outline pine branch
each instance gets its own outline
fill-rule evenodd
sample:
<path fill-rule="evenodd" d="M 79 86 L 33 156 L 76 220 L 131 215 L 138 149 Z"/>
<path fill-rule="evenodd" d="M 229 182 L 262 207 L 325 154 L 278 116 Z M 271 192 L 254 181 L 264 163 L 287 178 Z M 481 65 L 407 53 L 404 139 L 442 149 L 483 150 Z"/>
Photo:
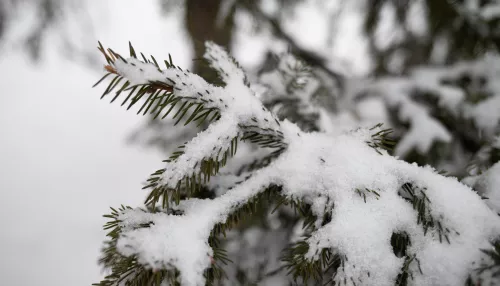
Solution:
<path fill-rule="evenodd" d="M 199 141 L 205 141 L 210 139 L 213 143 L 211 152 L 200 158 L 193 158 L 189 152 L 193 147 L 190 141 L 183 145 L 166 160 L 167 167 L 156 171 L 151 175 L 145 188 L 151 189 L 151 193 L 146 199 L 146 204 L 152 206 L 161 201 L 162 207 L 167 208 L 171 201 L 179 204 L 181 193 L 187 193 L 189 198 L 195 193 L 224 167 L 229 159 L 236 154 L 238 140 L 247 140 L 262 147 L 277 149 L 276 153 L 281 153 L 286 147 L 282 133 L 279 129 L 279 122 L 262 106 L 264 118 L 260 120 L 253 115 L 234 126 L 232 133 L 228 133 L 227 119 L 220 121 L 221 115 L 231 111 L 230 102 L 234 101 L 234 95 L 224 93 L 222 89 L 209 84 L 197 76 L 174 65 L 171 59 L 165 62 L 167 69 L 162 71 L 154 57 L 149 60 L 141 53 L 143 61 L 139 61 L 132 45 L 130 43 L 130 54 L 131 58 L 127 59 L 110 49 L 105 50 L 100 43 L 99 49 L 109 64 L 105 68 L 108 72 L 96 85 L 111 74 L 115 75 L 104 92 L 103 97 L 111 92 L 116 91 L 113 101 L 125 90 L 131 90 L 122 105 L 131 99 L 128 109 L 140 102 L 143 103 L 138 113 L 153 114 L 157 117 L 165 110 L 162 119 L 172 113 L 177 125 L 184 118 L 186 118 L 184 125 L 198 121 L 198 126 L 206 122 L 222 127 L 204 131 L 197 135 Z M 248 89 L 248 81 L 245 74 L 235 60 L 216 45 L 207 42 L 207 62 L 221 74 L 222 80 L 236 84 L 241 83 Z M 185 173 L 173 172 L 186 164 L 190 165 L 191 172 Z M 146 94 L 150 94 L 145 101 L 140 101 Z M 217 137 L 214 142 L 214 134 L 220 133 Z M 120 88 L 119 83 L 125 81 Z M 248 114 L 256 114 L 251 110 Z"/>
<path fill-rule="evenodd" d="M 437 233 L 438 238 L 441 243 L 445 240 L 448 244 L 452 244 L 451 243 L 449 235 L 452 234 L 460 235 L 455 230 L 454 233 L 448 227 L 444 226 L 441 219 L 436 217 L 432 214 L 430 202 L 431 203 L 429 198 L 426 194 L 427 188 L 420 188 L 411 183 L 404 183 L 399 194 L 399 195 L 412 204 L 414 210 L 417 211 L 417 224 L 422 225 L 424 232 L 425 236 L 430 229 Z"/>
<path fill-rule="evenodd" d="M 301 61 L 289 54 L 280 57 L 277 67 L 274 70 L 261 74 L 261 78 L 265 86 L 269 88 L 262 98 L 264 105 L 270 110 L 276 113 L 281 120 L 287 119 L 294 123 L 298 124 L 301 130 L 308 132 L 313 131 L 320 131 L 319 120 L 320 116 L 318 111 L 321 107 L 317 106 L 314 97 L 317 91 L 321 89 L 319 86 L 320 81 L 317 76 L 312 73 L 311 68 Z M 270 82 L 266 82 L 267 77 L 271 78 Z M 275 77 L 279 77 L 279 80 L 274 80 Z"/>
<path fill-rule="evenodd" d="M 219 117 L 219 110 L 222 105 L 208 98 L 211 89 L 199 88 L 186 93 L 182 92 L 188 85 L 184 82 L 196 80 L 196 76 L 184 71 L 174 65 L 171 57 L 169 62 L 164 60 L 167 70 L 162 72 L 156 60 L 151 56 L 152 61 L 148 59 L 141 53 L 143 61 L 138 60 L 133 47 L 130 43 L 130 59 L 126 60 L 119 54 L 110 49 L 105 50 L 99 42 L 99 49 L 109 64 L 104 67 L 107 72 L 94 86 L 98 85 L 110 75 L 114 75 L 100 99 L 115 91 L 115 96 L 111 99 L 112 103 L 124 92 L 129 92 L 121 105 L 128 103 L 127 110 L 139 103 L 142 104 L 137 113 L 143 115 L 150 114 L 157 118 L 164 118 L 176 111 L 172 119 L 177 119 L 176 124 L 186 117 L 184 125 L 198 121 L 199 126 L 209 118 L 213 120 Z M 134 72 L 141 74 L 148 73 L 148 78 L 134 77 Z"/>
<path fill-rule="evenodd" d="M 322 281 L 326 273 L 331 270 L 336 273 L 338 268 L 343 266 L 343 261 L 347 258 L 334 253 L 328 249 L 323 249 L 319 255 L 320 259 L 314 260 L 305 257 L 309 250 L 309 245 L 306 236 L 304 239 L 287 248 L 282 260 L 285 262 L 285 267 L 288 271 L 289 276 L 291 274 L 295 283 L 299 283 L 300 282 L 307 285 L 308 281 L 312 280 L 317 283 Z M 336 274 L 333 274 L 332 279 L 323 285 L 326 285 L 332 281 Z"/>
<path fill-rule="evenodd" d="M 500 278 L 500 241 L 498 240 L 491 244 L 492 247 L 489 249 L 480 249 L 485 254 L 489 261 L 489 263 L 483 260 L 480 266 L 475 269 L 477 271 L 476 275 L 481 276 L 483 273 L 490 272 L 491 278 Z"/>
<path fill-rule="evenodd" d="M 202 285 L 224 277 L 223 264 L 231 262 L 217 239 L 245 218 L 256 213 L 260 203 L 275 200 L 278 206 L 289 203 L 303 218 L 307 237 L 288 249 L 284 258 L 294 279 L 305 283 L 310 280 L 351 284 L 372 282 L 385 285 L 396 280 L 403 283 L 410 278 L 429 274 L 415 271 L 421 263 L 409 247 L 410 241 L 418 237 L 419 247 L 425 250 L 434 249 L 436 237 L 449 243 L 452 230 L 443 224 L 444 220 L 461 231 L 480 232 L 469 239 L 453 241 L 468 249 L 481 245 L 493 235 L 499 235 L 498 229 L 486 231 L 498 223 L 498 219 L 470 189 L 452 179 L 440 177 L 433 170 L 423 169 L 399 161 L 386 154 L 379 155 L 373 150 L 387 145 L 388 129 L 376 133 L 363 129 L 339 135 L 302 132 L 297 126 L 287 121 L 281 122 L 262 105 L 245 82 L 244 73 L 222 49 L 208 46 L 208 53 L 205 57 L 219 71 L 226 83 L 224 87 L 214 87 L 198 76 L 174 67 L 160 70 L 155 59 L 138 61 L 131 50 L 132 58 L 126 59 L 110 50 L 103 53 L 110 67 L 106 69 L 115 75 L 105 93 L 115 90 L 122 80 L 160 90 L 184 101 L 174 117 L 181 116 L 186 106 L 193 102 L 201 104 L 202 108 L 216 108 L 219 115 L 206 129 L 182 146 L 167 160 L 165 168 L 159 170 L 150 177 L 148 188 L 153 188 L 147 200 L 150 208 L 146 211 L 125 209 L 111 213 L 111 241 L 108 256 L 103 262 L 112 268 L 112 279 L 124 277 L 136 263 L 145 269 L 156 269 L 167 272 L 153 278 L 151 274 L 141 274 L 142 268 L 135 268 L 131 279 L 164 279 L 189 285 Z M 255 144 L 260 148 L 269 148 L 278 155 L 272 162 L 257 170 L 249 173 L 244 180 L 218 197 L 211 199 L 197 199 L 188 197 L 200 190 L 202 174 L 208 180 L 219 173 L 225 159 L 237 152 L 236 142 L 242 140 Z M 382 233 L 376 226 L 382 220 L 385 230 L 400 231 L 402 226 L 410 225 L 408 235 L 396 234 L 393 250 L 385 248 L 392 232 Z M 432 269 L 434 263 L 440 263 L 439 258 L 426 255 L 426 269 L 443 272 L 442 268 Z M 461 265 L 446 265 L 445 270 L 455 274 L 466 269 Z M 448 212 L 466 204 L 471 207 L 456 215 Z M 441 247 L 447 258 L 452 257 L 459 259 L 449 248 Z M 442 197 L 453 193 L 455 199 L 444 202 Z M 154 206 L 161 200 L 166 209 L 158 210 Z M 422 226 L 423 231 L 415 231 L 415 223 Z M 393 276 L 400 266 L 400 277 Z M 205 90 L 206 102 L 200 100 Z M 406 257 L 399 260 L 390 254 Z M 454 279 L 442 278 L 445 284 Z M 379 200 L 366 199 L 368 194 Z M 167 203 L 172 200 L 176 203 L 175 207 Z M 451 208 L 443 207 L 445 203 L 452 204 Z M 426 232 L 432 232 L 432 237 L 426 237 Z M 399 183 L 408 182 L 398 189 Z M 472 256 L 459 258 L 471 260 Z M 412 205 L 412 213 L 407 202 Z"/>
<path fill-rule="evenodd" d="M 377 131 L 377 132 L 371 135 L 371 140 L 366 142 L 369 146 L 373 148 L 377 153 L 381 154 L 380 150 L 384 149 L 385 150 L 392 150 L 396 142 L 389 137 L 389 135 L 394 131 L 391 129 L 383 129 L 379 128 L 384 124 L 380 123 L 369 129 L 372 131 L 373 130 Z"/>
<path fill-rule="evenodd" d="M 178 285 L 177 279 L 178 271 L 172 270 L 162 270 L 148 269 L 143 265 L 139 264 L 135 256 L 125 256 L 118 252 L 117 247 L 117 241 L 121 234 L 123 226 L 121 225 L 122 221 L 118 217 L 125 212 L 133 209 L 131 207 L 122 205 L 119 209 L 111 208 L 112 212 L 103 216 L 110 219 L 104 226 L 104 230 L 110 230 L 107 235 L 110 239 L 106 242 L 102 251 L 103 255 L 99 260 L 99 264 L 103 265 L 104 269 L 111 269 L 111 274 L 106 276 L 100 283 L 91 284 L 98 286 L 117 286 L 121 285 L 134 286 L 152 285 L 159 286 L 165 281 L 169 281 L 170 285 Z M 142 223 L 132 226 L 133 229 L 142 228 L 146 228 L 150 226 L 152 222 Z"/>

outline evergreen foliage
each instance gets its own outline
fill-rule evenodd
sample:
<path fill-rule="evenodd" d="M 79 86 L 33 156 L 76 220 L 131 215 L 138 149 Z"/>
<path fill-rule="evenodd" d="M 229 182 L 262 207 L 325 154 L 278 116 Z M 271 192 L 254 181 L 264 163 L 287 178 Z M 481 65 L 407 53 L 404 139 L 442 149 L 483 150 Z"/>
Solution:
<path fill-rule="evenodd" d="M 340 285 L 395 285 L 471 283 L 497 280 L 498 250 L 485 249 L 500 233 L 500 220 L 474 192 L 451 179 L 444 178 L 431 169 L 424 169 L 398 161 L 387 153 L 395 143 L 389 138 L 391 131 L 378 125 L 346 132 L 338 131 L 325 133 L 323 107 L 313 100 L 314 94 L 321 93 L 321 79 L 299 63 L 285 57 L 276 81 L 271 73 L 261 74 L 261 84 L 270 87 L 267 93 L 256 94 L 242 69 L 222 48 L 207 42 L 205 59 L 224 84 L 219 87 L 173 64 L 172 60 L 165 61 L 166 69 L 162 70 L 155 58 L 138 57 L 131 44 L 128 60 L 110 49 L 99 48 L 107 61 L 106 74 L 97 84 L 112 76 L 103 97 L 115 92 L 112 102 L 122 96 L 128 109 L 139 105 L 139 113 L 164 118 L 168 116 L 185 125 L 204 125 L 196 136 L 182 145 L 165 161 L 166 167 L 153 173 L 144 188 L 150 190 L 143 208 L 122 207 L 105 216 L 111 220 L 104 227 L 110 229 L 100 262 L 111 272 L 99 285 L 147 285 L 254 284 L 271 283 L 273 277 L 281 277 L 280 283 Z M 258 259 L 245 266 L 245 258 L 237 254 L 260 249 L 262 256 L 272 256 L 276 246 L 270 243 L 254 244 L 246 248 L 231 247 L 243 241 L 252 229 L 261 237 L 280 238 L 278 245 L 284 246 L 279 255 L 282 262 Z M 464 263 L 442 265 L 446 261 L 460 256 Z M 483 262 L 479 268 L 469 266 L 479 259 Z"/>

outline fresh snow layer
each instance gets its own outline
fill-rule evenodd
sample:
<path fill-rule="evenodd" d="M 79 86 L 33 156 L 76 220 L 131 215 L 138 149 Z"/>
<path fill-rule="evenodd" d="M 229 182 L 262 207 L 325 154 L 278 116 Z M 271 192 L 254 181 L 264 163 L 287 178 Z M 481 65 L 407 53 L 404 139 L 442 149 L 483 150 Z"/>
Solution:
<path fill-rule="evenodd" d="M 248 180 L 213 200 L 203 200 L 193 199 L 181 202 L 180 207 L 186 214 L 182 216 L 159 214 L 126 213 L 120 218 L 125 225 L 153 221 L 154 225 L 148 228 L 124 231 L 117 247 L 125 255 L 137 255 L 139 262 L 147 264 L 154 268 L 162 268 L 172 264 L 181 271 L 182 283 L 188 285 L 200 285 L 204 283 L 202 273 L 210 264 L 211 250 L 207 242 L 210 232 L 215 224 L 223 222 L 232 211 L 271 183 L 284 185 L 284 195 L 315 200 L 326 196 L 335 203 L 332 222 L 319 229 L 310 240 L 311 258 L 317 249 L 332 248 L 349 257 L 344 270 L 337 278 L 350 277 L 362 277 L 362 285 L 388 285 L 394 283 L 404 260 L 394 255 L 389 240 L 393 232 L 404 231 L 410 234 L 412 244 L 409 251 L 418 255 L 424 275 L 415 275 L 415 285 L 461 285 L 473 268 L 472 262 L 480 259 L 480 248 L 487 248 L 490 239 L 500 234 L 500 222 L 498 216 L 490 210 L 474 192 L 454 179 L 441 177 L 429 168 L 422 168 L 397 160 L 390 156 L 378 154 L 363 142 L 368 138 L 367 132 L 360 131 L 356 133 L 333 137 L 321 134 L 302 134 L 291 123 L 282 123 L 286 138 L 291 138 L 289 149 L 270 166 L 257 172 Z M 416 224 L 416 214 L 411 205 L 398 196 L 398 189 L 408 181 L 428 189 L 426 193 L 431 202 L 433 216 L 440 218 L 445 226 L 454 231 L 450 236 L 451 244 L 439 242 L 436 234 L 431 231 L 425 237 L 421 226 Z M 381 198 L 368 197 L 366 203 L 353 191 L 357 188 L 377 190 Z"/>
<path fill-rule="evenodd" d="M 137 209 L 123 212 L 119 217 L 123 230 L 117 245 L 119 252 L 125 255 L 135 255 L 139 262 L 155 269 L 176 267 L 179 271 L 182 285 L 204 285 L 203 271 L 211 265 L 212 250 L 208 244 L 208 237 L 215 224 L 224 223 L 229 214 L 271 184 L 283 185 L 283 195 L 312 202 L 314 214 L 322 217 L 326 200 L 334 203 L 332 221 L 317 230 L 309 240 L 309 258 L 316 259 L 315 254 L 324 248 L 330 248 L 347 257 L 344 268 L 335 276 L 335 281 L 353 278 L 362 285 L 392 285 L 405 260 L 395 256 L 390 243 L 391 233 L 405 231 L 410 235 L 411 243 L 408 251 L 417 255 L 423 275 L 419 275 L 417 263 L 409 264 L 415 279 L 409 282 L 418 285 L 461 285 L 473 268 L 473 263 L 480 259 L 480 249 L 488 247 L 491 239 L 500 235 L 500 219 L 471 189 L 452 178 L 442 177 L 429 167 L 423 168 L 396 159 L 384 153 L 380 155 L 366 144 L 373 132 L 365 129 L 333 135 L 324 133 L 304 133 L 295 125 L 287 121 L 278 123 L 271 113 L 267 111 L 244 83 L 244 74 L 221 48 L 209 43 L 206 57 L 221 74 L 227 85 L 225 88 L 211 86 L 195 75 L 174 69 L 159 71 L 154 66 L 127 59 L 137 67 L 118 61 L 115 66 L 120 73 L 135 83 L 145 83 L 149 80 L 174 81 L 175 95 L 185 97 L 197 97 L 198 92 L 221 112 L 221 120 L 199 134 L 186 145 L 185 152 L 178 160 L 168 163 L 163 183 L 174 187 L 178 180 L 195 172 L 194 164 L 202 159 L 215 156 L 214 147 L 227 147 L 228 142 L 241 131 L 241 125 L 258 125 L 261 131 L 281 134 L 288 147 L 284 153 L 270 165 L 252 173 L 251 177 L 213 200 L 189 199 L 181 202 L 178 208 L 184 211 L 184 215 L 152 214 Z M 436 231 L 431 228 L 425 236 L 422 226 L 417 224 L 417 211 L 397 193 L 405 182 L 425 189 L 430 202 L 430 212 L 449 232 L 450 243 L 440 242 Z M 426 112 L 397 97 L 388 99 L 404 106 L 402 115 L 410 119 Z M 366 201 L 356 193 L 356 189 L 370 189 L 380 193 L 380 198 L 368 192 Z M 445 141 L 449 139 L 445 132 L 430 134 Z M 149 228 L 136 228 L 140 223 L 154 222 Z M 424 150 L 427 143 L 419 142 Z M 415 129 L 418 133 L 424 127 Z"/>

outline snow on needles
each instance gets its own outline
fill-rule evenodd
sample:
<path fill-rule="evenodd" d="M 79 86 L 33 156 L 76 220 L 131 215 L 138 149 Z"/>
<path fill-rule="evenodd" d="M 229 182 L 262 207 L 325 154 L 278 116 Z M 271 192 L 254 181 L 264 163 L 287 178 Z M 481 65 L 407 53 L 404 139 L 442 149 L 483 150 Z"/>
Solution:
<path fill-rule="evenodd" d="M 430 81 L 426 81 L 428 84 L 416 83 L 411 80 L 400 78 L 385 78 L 361 88 L 363 89 L 375 89 L 384 99 L 390 107 L 398 107 L 399 111 L 397 115 L 400 120 L 409 123 L 410 127 L 397 146 L 395 152 L 396 156 L 404 156 L 414 149 L 418 150 L 422 154 L 428 152 L 434 142 L 450 142 L 452 138 L 448 130 L 437 120 L 430 115 L 430 111 L 424 106 L 414 101 L 409 95 L 411 90 L 416 86 L 432 91 L 438 90 L 438 87 Z M 457 101 L 464 97 L 459 93 L 445 92 L 444 95 L 447 95 L 446 99 L 440 99 L 440 105 L 450 104 L 449 109 L 454 110 Z"/>
<path fill-rule="evenodd" d="M 206 158 L 215 158 L 220 159 L 231 145 L 232 139 L 238 136 L 240 125 L 250 126 L 257 123 L 259 127 L 272 129 L 277 126 L 277 121 L 273 115 L 265 112 L 262 104 L 244 84 L 245 78 L 244 73 L 222 49 L 209 41 L 207 45 L 207 52 L 205 56 L 211 66 L 217 70 L 227 85 L 223 88 L 211 85 L 197 75 L 174 68 L 160 70 L 152 64 L 142 62 L 134 58 L 130 58 L 125 61 L 117 60 L 114 65 L 119 74 L 126 78 L 133 84 L 145 84 L 156 81 L 160 81 L 173 86 L 175 95 L 184 98 L 188 98 L 197 103 L 203 103 L 205 107 L 217 109 L 221 114 L 221 119 L 214 123 L 206 130 L 197 134 L 198 135 L 185 145 L 183 154 L 174 162 L 168 163 L 163 178 L 166 185 L 175 189 L 177 184 L 188 172 L 197 173 L 201 167 L 200 161 Z"/>
<path fill-rule="evenodd" d="M 295 125 L 287 121 L 278 122 L 253 94 L 247 85 L 244 73 L 224 50 L 209 42 L 205 58 L 219 71 L 226 87 L 214 87 L 196 75 L 171 68 L 161 71 L 151 64 L 145 64 L 133 59 L 127 59 L 127 63 L 117 60 L 115 67 L 120 74 L 137 84 L 160 81 L 173 86 L 175 96 L 191 97 L 219 110 L 222 117 L 186 144 L 185 151 L 178 159 L 167 164 L 162 184 L 174 187 L 177 181 L 196 172 L 196 163 L 203 159 L 216 156 L 220 147 L 227 148 L 233 137 L 241 136 L 244 128 L 253 128 L 258 131 L 280 133 L 287 149 L 270 165 L 252 173 L 250 178 L 214 199 L 190 199 L 181 201 L 177 208 L 183 211 L 183 215 L 172 215 L 160 212 L 153 214 L 137 210 L 126 210 L 118 217 L 123 227 L 117 246 L 122 255 L 135 255 L 139 262 L 155 269 L 176 267 L 179 271 L 182 285 L 204 285 L 203 271 L 210 266 L 213 252 L 208 243 L 210 233 L 216 223 L 224 223 L 228 215 L 271 184 L 282 185 L 282 195 L 312 202 L 314 215 L 322 216 L 326 199 L 334 203 L 332 221 L 317 229 L 309 239 L 309 259 L 316 259 L 320 249 L 329 248 L 347 257 L 334 280 L 355 279 L 357 285 L 393 285 L 405 259 L 394 256 L 391 244 L 391 235 L 395 232 L 406 232 L 412 239 L 408 251 L 415 254 L 419 262 L 410 264 L 416 285 L 462 285 L 476 260 L 480 259 L 480 249 L 489 247 L 490 239 L 500 235 L 500 220 L 471 189 L 454 179 L 440 176 L 431 168 L 423 168 L 400 161 L 384 153 L 380 154 L 366 144 L 371 138 L 373 131 L 362 129 L 338 135 L 319 133 L 304 133 Z M 425 232 L 417 222 L 417 210 L 399 194 L 406 183 L 418 187 L 429 201 L 429 214 L 446 229 L 446 241 L 440 243 L 441 235 L 436 226 Z M 145 222 L 153 222 L 148 228 L 133 227 Z M 373 190 L 362 196 L 356 190 Z"/>
<path fill-rule="evenodd" d="M 498 78 L 500 74 L 500 57 L 493 55 L 486 55 L 474 61 L 463 61 L 447 67 L 426 66 L 413 68 L 407 77 L 396 77 L 392 76 L 382 77 L 375 80 L 365 80 L 353 79 L 349 86 L 347 98 L 351 98 L 358 107 L 369 100 L 382 102 L 386 105 L 389 112 L 395 110 L 394 116 L 396 120 L 409 125 L 408 131 L 401 134 L 401 140 L 396 147 L 395 155 L 404 157 L 414 150 L 423 155 L 428 153 L 434 143 L 453 143 L 453 135 L 443 121 L 434 114 L 436 110 L 449 114 L 449 118 L 456 121 L 466 121 L 477 129 L 477 136 L 489 140 L 499 132 L 500 116 L 500 84 Z M 365 116 L 365 109 L 363 109 L 363 116 Z M 386 120 L 387 123 L 391 124 L 390 120 Z M 372 97 L 376 94 L 380 97 Z M 465 87 L 460 85 L 466 83 Z"/>

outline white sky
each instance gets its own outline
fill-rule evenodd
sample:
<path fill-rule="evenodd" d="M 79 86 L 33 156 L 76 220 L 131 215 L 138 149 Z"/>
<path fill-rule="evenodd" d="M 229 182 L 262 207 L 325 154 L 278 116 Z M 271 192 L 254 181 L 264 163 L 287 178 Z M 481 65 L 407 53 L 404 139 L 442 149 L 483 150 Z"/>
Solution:
<path fill-rule="evenodd" d="M 89 285 L 101 279 L 100 267 L 96 263 L 104 236 L 102 225 L 105 221 L 101 216 L 108 211 L 108 207 L 122 204 L 141 205 L 145 194 L 140 188 L 147 175 L 161 166 L 162 156 L 153 150 L 126 145 L 124 140 L 133 128 L 140 125 L 141 118 L 115 104 L 111 105 L 99 99 L 102 88 L 90 89 L 99 78 L 99 73 L 57 56 L 60 52 L 57 38 L 50 38 L 43 62 L 35 68 L 15 46 L 4 47 L 0 56 L 0 84 L 2 91 L 0 98 L 0 223 L 2 230 L 0 237 L 0 275 L 3 285 Z M 189 66 L 192 56 L 184 33 L 174 12 L 166 19 L 161 16 L 155 1 L 112 0 L 103 8 L 101 1 L 89 1 L 87 6 L 96 34 L 86 30 L 68 31 L 75 42 L 94 47 L 98 40 L 118 51 L 128 52 L 128 40 L 132 41 L 137 50 L 153 54 L 158 59 L 167 58 L 170 52 L 179 66 Z M 256 56 L 248 49 L 243 49 L 236 55 L 249 65 Z M 250 44 L 248 37 L 240 37 L 238 41 L 241 45 Z M 312 46 L 319 42 L 318 37 L 313 37 Z M 71 18 L 65 25 L 73 28 Z M 259 44 L 254 41 L 251 46 L 257 49 Z"/>
<path fill-rule="evenodd" d="M 162 157 L 150 149 L 126 146 L 124 139 L 134 127 L 138 126 L 142 118 L 117 106 L 99 100 L 103 87 L 91 89 L 101 74 L 71 62 L 56 57 L 56 45 L 48 45 L 46 56 L 41 64 L 35 68 L 23 55 L 12 49 L 3 52 L 0 58 L 0 84 L 2 91 L 0 98 L 0 128 L 1 132 L 0 149 L 0 224 L 3 229 L 0 236 L 0 275 L 3 285 L 87 285 L 100 281 L 101 273 L 96 263 L 104 236 L 101 225 L 106 221 L 100 216 L 108 212 L 108 207 L 123 204 L 137 206 L 142 202 L 145 194 L 141 189 L 141 184 L 149 174 L 160 166 Z M 169 51 L 180 66 L 189 65 L 190 54 L 184 50 L 186 45 L 175 19 L 161 19 L 154 2 L 122 1 L 109 1 L 107 11 L 94 9 L 92 17 L 107 16 L 93 21 L 100 25 L 95 41 L 87 44 L 96 47 L 97 39 L 119 51 L 128 52 L 128 40 L 132 41 L 138 50 L 146 51 L 160 58 L 166 58 Z M 141 11 L 146 17 L 141 17 L 141 23 L 130 21 L 129 17 L 138 15 L 136 11 Z"/>

